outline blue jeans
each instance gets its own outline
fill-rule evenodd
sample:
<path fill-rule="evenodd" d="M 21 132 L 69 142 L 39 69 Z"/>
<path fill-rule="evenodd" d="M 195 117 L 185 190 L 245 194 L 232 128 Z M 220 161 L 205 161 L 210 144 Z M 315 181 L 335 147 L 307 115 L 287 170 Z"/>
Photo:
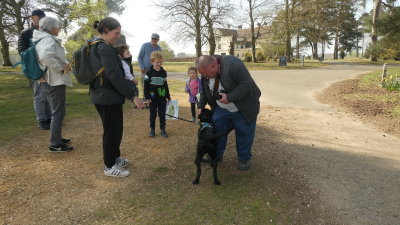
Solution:
<path fill-rule="evenodd" d="M 254 139 L 256 124 L 256 120 L 252 121 L 251 123 L 247 124 L 243 115 L 239 112 L 229 112 L 228 110 L 221 108 L 217 106 L 215 110 L 212 118 L 215 125 L 216 132 L 224 132 L 231 126 L 233 126 L 235 131 L 236 139 L 237 157 L 241 160 L 248 160 L 252 158 L 251 149 Z M 226 148 L 227 140 L 227 135 L 217 139 L 217 158 L 222 159 L 224 152 Z"/>
<path fill-rule="evenodd" d="M 51 111 L 49 103 L 41 88 L 39 83 L 36 80 L 32 80 L 33 89 L 34 97 L 34 108 L 36 116 L 36 118 L 39 123 L 41 122 L 45 122 L 51 119 Z"/>

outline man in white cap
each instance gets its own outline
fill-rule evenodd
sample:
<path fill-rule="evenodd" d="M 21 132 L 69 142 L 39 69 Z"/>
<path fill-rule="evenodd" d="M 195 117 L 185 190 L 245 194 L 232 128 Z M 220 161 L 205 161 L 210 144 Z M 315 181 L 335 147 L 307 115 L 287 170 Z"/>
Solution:
<path fill-rule="evenodd" d="M 50 130 L 51 116 L 51 112 L 49 103 L 42 91 L 38 82 L 34 80 L 30 80 L 30 84 L 33 88 L 34 96 L 34 108 L 36 116 L 40 129 L 46 130 Z M 26 29 L 22 31 L 18 39 L 18 52 L 20 53 L 26 49 L 30 46 L 30 39 L 32 39 L 33 31 L 39 28 L 39 21 L 46 16 L 44 12 L 40 9 L 32 10 L 31 18 L 32 22 L 31 27 Z"/>
<path fill-rule="evenodd" d="M 138 55 L 138 61 L 141 71 L 141 83 L 143 91 L 144 91 L 143 84 L 144 86 L 144 77 L 146 73 L 150 69 L 151 65 L 150 58 L 151 53 L 155 51 L 162 51 L 161 47 L 158 44 L 160 37 L 157 33 L 153 33 L 151 36 L 151 41 L 143 44 Z M 144 98 L 144 93 L 143 96 Z"/>

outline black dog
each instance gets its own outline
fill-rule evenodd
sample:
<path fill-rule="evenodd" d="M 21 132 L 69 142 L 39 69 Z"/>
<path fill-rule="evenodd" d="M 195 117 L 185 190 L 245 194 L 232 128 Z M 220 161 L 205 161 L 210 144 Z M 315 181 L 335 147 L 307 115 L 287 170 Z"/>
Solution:
<path fill-rule="evenodd" d="M 213 169 L 214 184 L 219 185 L 221 184 L 217 176 L 217 170 L 218 162 L 216 154 L 216 139 L 226 135 L 234 128 L 232 127 L 225 132 L 219 133 L 215 133 L 214 125 L 212 121 L 212 116 L 213 112 L 207 109 L 202 109 L 201 113 L 198 117 L 200 125 L 198 132 L 198 137 L 197 152 L 195 161 L 194 161 L 197 167 L 197 174 L 195 178 L 192 183 L 195 184 L 199 184 L 201 173 L 201 164 L 204 154 L 208 154 L 211 159 L 211 165 Z"/>

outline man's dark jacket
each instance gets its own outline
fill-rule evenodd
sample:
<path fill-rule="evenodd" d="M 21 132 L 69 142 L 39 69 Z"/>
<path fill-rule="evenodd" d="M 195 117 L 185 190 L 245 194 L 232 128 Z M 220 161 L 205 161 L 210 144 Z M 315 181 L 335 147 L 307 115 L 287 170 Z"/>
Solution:
<path fill-rule="evenodd" d="M 122 104 L 125 102 L 125 98 L 131 99 L 138 94 L 131 88 L 128 82 L 125 78 L 124 72 L 121 61 L 118 56 L 116 51 L 111 45 L 101 42 L 91 47 L 89 61 L 90 59 L 90 64 L 93 70 L 97 72 L 104 65 L 104 71 L 101 77 L 97 77 L 95 81 L 90 85 L 90 92 L 91 100 L 94 104 L 103 105 L 107 105 Z"/>
<path fill-rule="evenodd" d="M 30 46 L 30 39 L 32 38 L 33 34 L 33 32 L 35 29 L 32 24 L 31 28 L 24 29 L 20 34 L 18 40 L 18 50 L 19 54 Z"/>
<path fill-rule="evenodd" d="M 259 99 L 261 95 L 261 92 L 251 76 L 249 72 L 241 60 L 234 56 L 215 56 L 220 59 L 221 71 L 219 76 L 220 82 L 224 88 L 229 102 L 233 102 L 245 118 L 247 123 L 253 122 L 256 119 L 260 109 L 260 103 Z M 202 90 L 198 108 L 204 108 L 207 103 L 211 106 L 213 111 L 217 105 L 216 99 L 211 92 L 208 85 L 209 83 L 208 78 L 202 77 Z"/>

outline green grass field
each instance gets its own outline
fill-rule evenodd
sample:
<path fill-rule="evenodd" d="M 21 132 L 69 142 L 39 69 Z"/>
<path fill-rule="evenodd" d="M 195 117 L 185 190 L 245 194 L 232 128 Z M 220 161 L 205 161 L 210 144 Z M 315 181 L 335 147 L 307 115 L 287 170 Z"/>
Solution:
<path fill-rule="evenodd" d="M 28 135 L 32 135 L 37 128 L 38 125 L 36 121 L 33 105 L 33 92 L 27 79 L 22 75 L 13 71 L 9 72 L 0 72 L 0 143 L 3 143 L 21 134 Z M 66 115 L 65 120 L 87 117 L 91 117 L 98 116 L 94 106 L 91 102 L 88 93 L 88 86 L 80 85 L 71 75 L 73 83 L 73 88 L 67 87 Z M 172 80 L 168 82 L 172 93 L 183 92 L 184 81 L 179 81 Z M 125 104 L 124 107 L 130 107 L 130 104 Z"/>
<path fill-rule="evenodd" d="M 388 112 L 396 119 L 400 119 L 400 103 L 398 98 L 399 94 L 393 96 L 393 93 L 400 93 L 397 91 L 388 91 L 384 94 L 372 93 L 365 94 L 355 93 L 347 95 L 345 97 L 359 100 L 379 103 L 380 102 L 388 102 L 393 103 L 397 105 L 392 109 Z M 378 70 L 371 73 L 366 74 L 362 77 L 359 84 L 368 87 L 381 87 L 381 82 L 382 70 Z M 389 67 L 387 76 L 394 75 L 400 75 L 400 67 Z"/>

